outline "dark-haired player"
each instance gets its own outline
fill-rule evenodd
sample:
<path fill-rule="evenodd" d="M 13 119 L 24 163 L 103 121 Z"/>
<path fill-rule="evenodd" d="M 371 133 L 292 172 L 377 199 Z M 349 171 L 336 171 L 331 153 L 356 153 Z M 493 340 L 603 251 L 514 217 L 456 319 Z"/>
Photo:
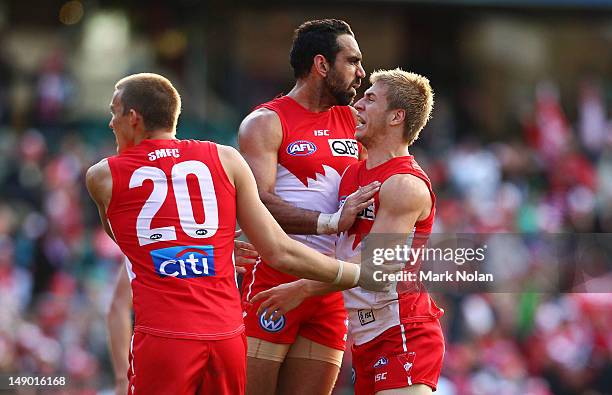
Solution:
<path fill-rule="evenodd" d="M 329 256 L 334 256 L 336 233 L 349 227 L 357 213 L 368 205 L 377 185 L 370 185 L 346 203 L 343 211 L 337 211 L 337 194 L 340 177 L 349 165 L 357 162 L 359 153 L 355 135 L 355 118 L 350 105 L 365 74 L 361 64 L 362 56 L 350 26 L 342 20 L 326 19 L 305 22 L 296 29 L 289 58 L 297 81 L 289 93 L 257 107 L 241 124 L 239 134 L 240 150 L 255 175 L 261 199 L 281 226 L 293 238 Z M 341 294 L 337 293 L 309 299 L 297 309 L 272 321 L 256 314 L 258 306 L 249 304 L 248 300 L 261 291 L 295 280 L 292 276 L 280 273 L 263 260 L 245 275 L 242 292 L 245 308 L 245 321 L 248 344 L 247 392 L 251 395 L 276 393 L 287 394 L 329 394 L 334 386 L 342 360 L 346 338 L 346 315 Z"/>

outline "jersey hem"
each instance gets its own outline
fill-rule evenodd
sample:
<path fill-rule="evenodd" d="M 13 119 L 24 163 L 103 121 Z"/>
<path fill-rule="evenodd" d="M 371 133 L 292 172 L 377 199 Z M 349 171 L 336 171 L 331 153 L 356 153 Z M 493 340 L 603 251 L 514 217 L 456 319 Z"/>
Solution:
<path fill-rule="evenodd" d="M 405 386 L 399 387 L 396 385 L 391 384 L 387 386 L 377 386 L 376 391 L 382 391 L 386 390 L 397 389 L 414 386 L 416 384 L 422 384 L 426 385 L 432 389 L 432 391 L 436 391 L 437 389 L 437 385 L 436 385 L 432 382 L 428 380 L 413 380 L 411 379 L 412 384 L 407 385 Z"/>
<path fill-rule="evenodd" d="M 138 325 L 134 327 L 134 332 L 140 332 L 163 337 L 184 339 L 207 340 L 222 340 L 233 337 L 244 332 L 246 327 L 242 323 L 239 327 L 232 331 L 210 334 L 205 334 L 185 332 L 170 331 L 166 330 L 152 328 Z"/>
<path fill-rule="evenodd" d="M 443 312 L 440 312 L 442 313 L 436 315 L 422 316 L 418 316 L 408 317 L 401 319 L 400 320 L 401 323 L 420 323 L 434 321 L 439 319 L 443 314 Z"/>
<path fill-rule="evenodd" d="M 295 341 L 296 340 L 289 342 L 287 341 L 285 342 L 277 340 L 270 340 L 270 339 L 259 336 L 263 334 L 259 333 L 249 333 L 252 331 L 245 331 L 247 338 L 252 338 L 264 341 L 275 344 L 284 345 L 292 345 Z"/>

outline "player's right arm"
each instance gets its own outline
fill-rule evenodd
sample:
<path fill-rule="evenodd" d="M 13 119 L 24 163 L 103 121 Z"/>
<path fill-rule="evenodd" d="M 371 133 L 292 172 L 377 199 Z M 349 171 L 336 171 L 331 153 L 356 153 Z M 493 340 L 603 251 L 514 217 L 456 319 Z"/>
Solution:
<path fill-rule="evenodd" d="M 115 391 L 116 395 L 123 395 L 127 393 L 128 389 L 128 381 L 127 377 L 128 365 L 128 357 L 132 332 L 132 319 L 131 315 L 132 307 L 132 297 L 131 288 L 127 272 L 127 268 L 123 266 L 119 273 L 106 319 L 112 363 L 115 377 Z"/>
<path fill-rule="evenodd" d="M 276 269 L 295 276 L 330 283 L 335 283 L 343 289 L 350 288 L 358 284 L 367 289 L 377 290 L 386 288 L 386 284 L 373 280 L 373 271 L 378 270 L 393 272 L 401 270 L 401 265 L 390 265 L 384 268 L 379 266 L 365 265 L 361 268 L 356 264 L 338 261 L 315 251 L 288 237 L 261 201 L 258 195 L 256 182 L 250 168 L 242 157 L 235 149 L 225 146 L 218 146 L 219 156 L 224 169 L 236 190 L 236 207 L 238 221 L 242 229 L 260 254 L 263 259 Z"/>
<path fill-rule="evenodd" d="M 283 134 L 280 119 L 274 111 L 265 108 L 261 108 L 254 111 L 246 117 L 240 125 L 238 137 L 240 152 L 253 172 L 261 200 L 285 232 L 292 234 L 329 234 L 344 230 L 349 227 L 357 214 L 371 203 L 369 200 L 375 192 L 376 185 L 361 191 L 360 195 L 346 201 L 343 208 L 336 213 L 321 213 L 317 211 L 299 208 L 285 201 L 275 194 L 275 189 L 278 160 L 278 151 L 282 143 Z"/>
<path fill-rule="evenodd" d="M 272 319 L 275 315 L 279 316 L 288 312 L 299 306 L 308 297 L 323 295 L 343 289 L 333 284 L 326 283 L 305 279 L 301 279 L 288 283 L 281 284 L 273 288 L 259 292 L 250 301 L 252 304 L 262 300 L 257 312 L 258 316 L 263 314 L 266 319 Z"/>
<path fill-rule="evenodd" d="M 287 233 L 298 234 L 316 234 L 317 221 L 320 213 L 316 211 L 299 208 L 283 200 L 274 193 L 277 172 L 278 156 L 278 151 L 282 143 L 283 134 L 280 119 L 274 111 L 264 108 L 259 108 L 247 116 L 240 125 L 238 134 L 239 150 L 253 172 L 258 189 L 260 199 L 265 205 L 273 216 Z"/>
<path fill-rule="evenodd" d="M 108 160 L 105 158 L 89 168 L 86 174 L 86 185 L 89 193 L 92 199 L 95 203 L 97 207 L 99 216 L 103 227 L 106 233 L 115 241 L 106 213 L 108 207 L 112 196 L 112 176 Z"/>

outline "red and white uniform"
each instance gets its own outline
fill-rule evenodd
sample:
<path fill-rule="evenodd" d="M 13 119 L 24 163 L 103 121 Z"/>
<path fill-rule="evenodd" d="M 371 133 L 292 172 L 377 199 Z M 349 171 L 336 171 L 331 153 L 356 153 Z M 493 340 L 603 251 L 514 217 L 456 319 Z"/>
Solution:
<path fill-rule="evenodd" d="M 347 167 L 358 160 L 359 149 L 355 137 L 355 120 L 349 106 L 336 106 L 326 111 L 317 113 L 310 112 L 288 96 L 283 96 L 258 106 L 274 111 L 279 117 L 282 127 L 283 137 L 278 152 L 278 159 L 275 194 L 284 200 L 298 207 L 328 213 L 337 212 L 337 194 L 341 176 Z M 336 293 L 323 297 L 312 298 L 281 318 L 283 325 L 262 321 L 255 315 L 257 307 L 245 303 L 245 322 L 247 335 L 276 343 L 292 344 L 298 334 L 318 343 L 338 349 L 344 349 L 346 330 L 344 323 L 346 319 L 341 294 Z M 279 272 L 263 262 L 259 262 L 245 276 L 243 282 L 243 297 L 246 302 L 259 292 L 298 278 Z M 289 235 L 294 239 L 328 256 L 333 256 L 337 237 L 333 235 Z"/>
<path fill-rule="evenodd" d="M 206 366 L 207 356 L 215 353 L 215 341 L 233 342 L 233 353 L 242 348 L 245 354 L 240 299 L 236 281 L 233 260 L 233 243 L 236 220 L 235 190 L 222 167 L 215 143 L 192 140 L 144 140 L 138 145 L 125 150 L 121 154 L 108 158 L 113 181 L 112 196 L 107 213 L 116 241 L 131 263 L 131 281 L 135 317 L 131 380 L 137 393 L 163 392 L 160 388 L 161 383 L 152 386 L 161 371 L 148 371 L 145 367 L 155 368 L 151 361 L 145 362 L 146 356 L 179 339 L 187 339 L 194 349 L 201 349 L 199 361 Z M 172 392 L 185 391 L 198 383 L 198 369 L 191 366 L 195 379 L 187 374 L 187 365 L 178 352 L 158 356 L 159 364 L 176 362 L 185 377 L 164 378 L 167 387 L 161 387 Z M 240 392 L 241 363 L 233 365 L 238 378 L 228 390 Z M 223 393 L 225 387 L 220 386 L 217 393 Z M 226 353 L 226 359 L 237 357 Z"/>
<path fill-rule="evenodd" d="M 416 383 L 424 383 L 435 388 L 441 367 L 444 345 L 438 319 L 444 313 L 435 304 L 423 286 L 418 282 L 407 285 L 400 283 L 393 292 L 371 292 L 358 287 L 344 291 L 345 305 L 349 315 L 349 327 L 355 342 L 353 352 L 356 374 L 356 394 L 367 394 L 386 389 L 403 387 Z M 428 217 L 416 222 L 412 232 L 413 248 L 424 246 L 431 232 L 435 214 L 435 196 L 428 177 L 418 165 L 412 156 L 394 158 L 371 169 L 366 169 L 366 160 L 350 166 L 343 175 L 338 194 L 340 203 L 349 195 L 359 188 L 378 180 L 382 184 L 390 177 L 397 174 L 410 174 L 423 180 L 429 189 L 432 200 L 432 209 Z M 336 256 L 340 260 L 354 261 L 359 259 L 362 239 L 370 232 L 380 205 L 378 192 L 371 206 L 358 215 L 352 227 L 340 235 L 337 245 Z M 401 372 L 397 372 L 394 368 L 401 367 Z M 383 372 L 379 371 L 382 367 L 387 370 Z"/>

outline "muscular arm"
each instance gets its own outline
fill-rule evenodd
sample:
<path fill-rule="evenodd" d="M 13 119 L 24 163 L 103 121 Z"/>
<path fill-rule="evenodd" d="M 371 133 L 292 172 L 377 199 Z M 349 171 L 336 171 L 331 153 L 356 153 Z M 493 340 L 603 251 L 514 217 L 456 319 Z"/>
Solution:
<path fill-rule="evenodd" d="M 261 200 L 285 232 L 293 234 L 317 234 L 317 222 L 320 212 L 299 208 L 283 200 L 275 194 L 275 187 L 278 159 L 278 150 L 282 142 L 282 127 L 277 114 L 272 110 L 260 108 L 247 116 L 240 125 L 238 138 L 240 152 L 253 172 Z"/>
<path fill-rule="evenodd" d="M 95 203 L 97 207 L 99 216 L 103 227 L 106 233 L 115 241 L 115 239 L 107 218 L 106 213 L 112 194 L 112 176 L 107 159 L 104 159 L 89 168 L 86 174 L 86 185 L 89 193 L 92 199 Z"/>
<path fill-rule="evenodd" d="M 106 317 L 109 337 L 109 344 L 115 376 L 115 392 L 119 394 L 126 393 L 128 384 L 127 380 L 128 356 L 132 327 L 131 315 L 132 301 L 131 287 L 125 267 L 120 270 L 112 298 L 110 307 Z M 107 234 L 115 241 L 106 213 L 112 194 L 112 176 L 108 162 L 104 159 L 88 169 L 86 176 L 86 184 L 89 194 L 96 204 L 101 222 Z"/>

